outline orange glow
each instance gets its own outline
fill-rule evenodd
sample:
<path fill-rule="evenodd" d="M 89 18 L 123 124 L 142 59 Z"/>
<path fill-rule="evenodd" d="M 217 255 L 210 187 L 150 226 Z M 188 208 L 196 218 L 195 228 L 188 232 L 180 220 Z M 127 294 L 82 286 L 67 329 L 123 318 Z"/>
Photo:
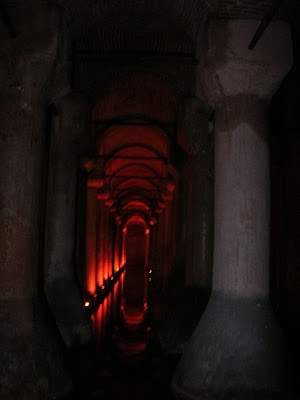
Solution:
<path fill-rule="evenodd" d="M 149 282 L 153 279 L 150 277 L 149 280 Z"/>
<path fill-rule="evenodd" d="M 86 206 L 86 261 L 85 259 L 86 267 L 86 274 L 85 278 L 86 282 L 86 291 L 90 293 L 95 293 L 96 289 L 96 231 L 97 233 L 96 226 L 97 202 L 96 193 L 97 190 L 93 187 L 88 187 L 87 191 Z"/>
<path fill-rule="evenodd" d="M 129 313 L 125 311 L 124 310 L 123 315 L 125 322 L 129 325 L 137 325 L 141 324 L 144 318 L 144 310 L 140 312 L 137 312 L 137 310 L 135 310 L 136 312 Z"/>
<path fill-rule="evenodd" d="M 158 201 L 158 204 L 159 208 L 165 208 L 166 207 L 166 203 L 163 201 Z"/>
<path fill-rule="evenodd" d="M 163 200 L 166 201 L 171 201 L 173 198 L 173 194 L 167 191 L 166 192 L 162 192 L 161 195 Z"/>
<path fill-rule="evenodd" d="M 113 205 L 114 201 L 111 199 L 105 201 L 105 206 L 110 207 Z"/>
<path fill-rule="evenodd" d="M 152 273 L 152 269 L 150 269 L 149 271 L 150 275 Z"/>
<path fill-rule="evenodd" d="M 175 182 L 172 176 L 170 175 L 169 174 L 169 179 L 167 183 L 167 188 L 170 193 L 173 193 L 175 189 Z"/>
<path fill-rule="evenodd" d="M 105 262 L 104 275 L 104 280 L 107 280 L 108 279 L 109 271 L 109 266 L 108 261 Z"/>
<path fill-rule="evenodd" d="M 104 180 L 103 178 L 89 177 L 88 180 L 87 184 L 89 188 L 90 187 L 95 188 L 99 188 L 104 185 Z"/>
<path fill-rule="evenodd" d="M 97 198 L 103 200 L 107 200 L 110 196 L 110 192 L 109 187 L 105 186 L 104 186 L 99 189 L 98 188 L 97 194 Z"/>
<path fill-rule="evenodd" d="M 85 302 L 85 307 L 89 307 L 90 305 L 90 303 L 89 302 Z"/>
<path fill-rule="evenodd" d="M 98 201 L 98 217 L 97 238 L 97 282 L 98 286 L 102 286 L 104 279 L 104 261 L 105 233 L 105 221 L 104 214 L 106 211 L 106 209 L 103 203 Z"/>
<path fill-rule="evenodd" d="M 157 221 L 156 206 L 161 214 L 166 205 L 164 201 L 173 198 L 170 194 L 175 188 L 175 183 L 170 167 L 170 141 L 177 119 L 177 94 L 166 84 L 147 75 L 140 74 L 135 78 L 121 78 L 117 85 L 106 83 L 108 90 L 101 90 L 104 96 L 98 99 L 92 113 L 91 120 L 104 119 L 111 122 L 101 136 L 96 134 L 96 125 L 90 129 L 95 145 L 93 151 L 101 157 L 95 163 L 94 170 L 90 169 L 89 184 L 96 192 L 97 213 L 91 213 L 91 218 L 87 218 L 86 233 L 88 244 L 86 254 L 89 254 L 89 260 L 86 264 L 86 283 L 89 294 L 95 293 L 96 280 L 101 292 L 101 298 L 114 283 L 114 273 L 122 266 L 134 258 L 134 252 L 139 253 L 142 279 L 137 283 L 139 307 L 131 307 L 129 301 L 124 305 L 124 288 L 125 274 L 129 275 L 129 269 L 121 275 L 112 292 L 103 302 L 95 314 L 95 326 L 97 342 L 101 345 L 109 330 L 111 307 L 121 304 L 112 300 L 118 297 L 120 292 L 123 311 L 127 314 L 127 321 L 132 324 L 138 324 L 143 321 L 147 307 L 148 289 L 148 258 L 150 230 L 148 225 L 154 225 Z M 131 251 L 125 250 L 125 242 L 129 240 L 130 233 L 126 236 L 129 221 L 145 225 L 141 235 L 146 243 L 143 255 L 139 245 L 131 246 Z M 123 118 L 125 124 L 120 124 L 118 120 L 112 120 L 122 115 L 134 115 L 145 115 L 145 118 L 131 117 Z M 98 224 L 97 231 L 93 233 L 89 226 Z M 147 103 L 148 96 L 143 95 L 148 92 L 152 93 L 150 104 Z M 159 101 L 153 103 L 152 98 L 158 97 Z M 171 129 L 163 129 L 163 122 Z M 92 175 L 101 175 L 99 181 Z M 104 284 L 108 279 L 112 284 Z M 113 226 L 113 217 L 117 222 Z M 95 242 L 96 252 L 93 248 Z"/>

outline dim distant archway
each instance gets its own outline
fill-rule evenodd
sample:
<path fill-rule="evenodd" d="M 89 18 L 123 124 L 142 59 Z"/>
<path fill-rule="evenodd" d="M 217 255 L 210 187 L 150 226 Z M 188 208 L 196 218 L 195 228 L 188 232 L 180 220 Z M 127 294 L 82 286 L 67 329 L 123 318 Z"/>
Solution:
<path fill-rule="evenodd" d="M 149 242 L 149 230 L 143 220 L 139 218 L 133 218 L 133 220 L 127 224 L 126 233 L 125 249 L 126 259 L 126 269 L 124 281 L 123 304 L 122 310 L 125 323 L 132 325 L 139 325 L 144 319 L 147 308 L 147 286 L 148 282 L 147 277 L 148 248 Z"/>
<path fill-rule="evenodd" d="M 87 225 L 87 254 L 91 260 L 86 275 L 86 297 L 89 305 L 91 299 L 107 296 L 94 314 L 94 331 L 98 344 L 103 343 L 103 337 L 110 337 L 107 317 L 113 309 L 112 323 L 139 328 L 148 321 L 148 295 L 151 278 L 148 269 L 156 273 L 157 282 L 167 281 L 174 265 L 176 247 L 174 237 L 176 229 L 172 226 L 176 224 L 173 196 L 177 180 L 177 173 L 174 164 L 174 156 L 177 140 L 179 121 L 181 114 L 181 100 L 177 91 L 166 82 L 150 74 L 124 74 L 115 81 L 107 82 L 100 92 L 93 95 L 95 102 L 91 109 L 90 118 L 90 152 L 86 162 L 90 187 L 88 191 L 87 213 L 96 226 L 92 229 Z M 89 203 L 93 208 L 93 213 L 88 212 Z M 111 296 L 108 290 L 115 285 Z M 154 229 L 155 224 L 161 226 Z M 151 251 L 155 243 L 155 250 Z"/>

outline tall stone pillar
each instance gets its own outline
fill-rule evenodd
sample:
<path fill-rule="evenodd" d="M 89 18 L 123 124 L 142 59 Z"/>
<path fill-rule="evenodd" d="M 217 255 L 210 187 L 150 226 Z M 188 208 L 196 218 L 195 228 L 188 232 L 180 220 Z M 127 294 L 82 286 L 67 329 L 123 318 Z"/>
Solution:
<path fill-rule="evenodd" d="M 60 16 L 57 9 L 38 4 L 33 8 L 27 3 L 23 10 L 21 3 L 12 8 L 16 16 L 22 14 L 22 19 L 19 17 L 18 36 L 12 40 L 4 29 L 4 23 L 0 27 L 1 45 L 0 78 L 1 82 L 0 109 L 1 132 L 0 137 L 0 344 L 0 398 L 5 400 L 22 399 L 28 400 L 61 398 L 71 391 L 71 381 L 63 359 L 64 355 L 57 329 L 45 307 L 38 290 L 38 283 L 42 268 L 39 264 L 39 225 L 41 194 L 41 167 L 46 135 L 47 83 L 51 82 L 57 53 Z"/>
<path fill-rule="evenodd" d="M 212 282 L 213 236 L 213 138 L 212 125 L 209 121 L 212 115 L 213 110 L 210 106 L 199 99 L 195 97 L 186 99 L 185 109 L 183 146 L 188 155 L 187 177 L 188 185 L 187 230 L 186 247 L 186 286 L 197 287 L 205 294 L 209 294 L 211 290 Z"/>
<path fill-rule="evenodd" d="M 45 289 L 48 301 L 55 318 L 56 322 L 66 344 L 69 348 L 88 344 L 91 339 L 91 321 L 84 307 L 75 278 L 74 252 L 75 232 L 75 217 L 77 166 L 77 145 L 79 137 L 84 129 L 85 104 L 82 98 L 75 93 L 60 100 L 57 105 L 59 122 L 58 127 L 54 130 L 51 142 L 49 175 L 45 248 Z"/>
<path fill-rule="evenodd" d="M 94 185 L 92 180 L 89 179 L 87 185 L 86 215 L 86 247 L 85 256 L 86 260 L 85 267 L 85 276 L 86 290 L 90 295 L 94 295 L 96 293 L 96 289 L 97 277 L 96 278 L 97 270 L 96 262 L 97 254 L 97 186 Z"/>
<path fill-rule="evenodd" d="M 269 300 L 269 160 L 267 135 L 267 103 L 292 65 L 290 33 L 287 25 L 277 22 L 270 25 L 252 52 L 247 47 L 257 27 L 257 22 L 248 20 L 211 20 L 208 32 L 208 49 L 205 62 L 206 68 L 201 71 L 206 94 L 216 111 L 215 144 L 215 200 L 213 290 L 211 298 L 178 366 L 173 379 L 173 389 L 179 398 L 196 399 L 289 399 L 288 388 L 288 366 L 286 349 Z"/>

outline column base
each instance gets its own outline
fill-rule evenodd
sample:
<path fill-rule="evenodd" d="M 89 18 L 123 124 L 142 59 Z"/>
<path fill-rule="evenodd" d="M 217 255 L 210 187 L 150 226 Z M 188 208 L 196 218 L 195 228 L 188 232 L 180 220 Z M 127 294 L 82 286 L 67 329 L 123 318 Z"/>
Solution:
<path fill-rule="evenodd" d="M 2 309 L 6 318 L 0 322 L 0 341 L 3 348 L 1 349 L 0 374 L 0 398 L 4 400 L 26 399 L 27 400 L 56 400 L 66 398 L 71 394 L 73 386 L 66 360 L 65 349 L 61 341 L 60 335 L 37 298 L 32 306 L 32 300 L 12 301 L 5 305 Z"/>
<path fill-rule="evenodd" d="M 233 298 L 219 294 L 213 293 L 201 319 L 195 331 L 175 372 L 172 383 L 172 390 L 179 399 L 201 400 L 232 399 L 238 400 L 255 399 L 292 399 L 288 393 L 291 393 L 292 377 L 287 349 L 279 327 L 276 320 L 269 300 L 265 298 L 255 299 Z"/>
<path fill-rule="evenodd" d="M 55 319 L 60 332 L 68 348 L 86 346 L 92 341 L 92 322 L 89 315 L 84 308 L 84 304 L 80 297 L 78 289 L 73 281 L 62 279 L 57 279 L 47 284 L 45 290 L 48 302 Z"/>

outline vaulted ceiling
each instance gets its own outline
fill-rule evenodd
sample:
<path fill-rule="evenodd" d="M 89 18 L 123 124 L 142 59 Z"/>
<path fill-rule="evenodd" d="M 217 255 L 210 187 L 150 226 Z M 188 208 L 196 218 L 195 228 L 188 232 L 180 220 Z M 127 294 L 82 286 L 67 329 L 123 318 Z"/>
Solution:
<path fill-rule="evenodd" d="M 107 51 L 140 51 L 153 51 L 158 53 L 173 52 L 186 54 L 193 52 L 193 48 L 199 29 L 210 13 L 223 18 L 249 18 L 262 19 L 273 11 L 274 17 L 294 20 L 300 15 L 300 2 L 296 0 L 182 0 L 57 0 L 65 9 L 72 27 L 73 39 L 79 48 Z"/>

